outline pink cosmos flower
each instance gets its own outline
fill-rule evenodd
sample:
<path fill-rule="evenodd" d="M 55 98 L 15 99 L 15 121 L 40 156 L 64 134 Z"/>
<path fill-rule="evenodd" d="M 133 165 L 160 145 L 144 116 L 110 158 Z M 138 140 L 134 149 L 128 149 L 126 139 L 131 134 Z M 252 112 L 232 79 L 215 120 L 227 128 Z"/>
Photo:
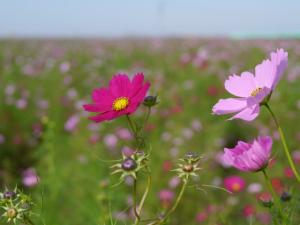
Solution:
<path fill-rule="evenodd" d="M 212 110 L 214 114 L 219 115 L 237 113 L 229 119 L 241 119 L 247 121 L 251 121 L 255 119 L 258 115 L 260 110 L 260 105 L 272 92 L 276 86 L 280 79 L 284 71 L 287 66 L 288 58 L 288 53 L 282 49 L 278 49 L 277 51 L 271 53 L 271 59 L 264 60 L 261 64 L 257 65 L 255 69 L 255 75 L 249 72 L 244 72 L 239 76 L 234 74 L 228 78 L 225 82 L 225 89 L 230 93 L 238 97 L 236 98 L 220 99 L 217 104 L 215 104 Z"/>
<path fill-rule="evenodd" d="M 163 206 L 163 207 L 168 208 L 173 200 L 174 198 L 174 192 L 172 190 L 166 189 L 162 189 L 158 194 L 160 201 Z"/>
<path fill-rule="evenodd" d="M 33 187 L 37 185 L 39 181 L 39 178 L 35 170 L 36 169 L 30 168 L 27 169 L 22 172 L 22 181 L 23 185 L 30 188 L 31 187 Z"/>
<path fill-rule="evenodd" d="M 238 192 L 242 191 L 245 187 L 245 183 L 244 179 L 238 176 L 230 176 L 225 178 L 224 179 L 224 186 L 228 191 L 233 192 Z"/>
<path fill-rule="evenodd" d="M 271 154 L 272 144 L 272 138 L 268 136 L 264 137 L 259 137 L 251 143 L 247 143 L 240 140 L 235 147 L 231 149 L 225 148 L 223 157 L 226 162 L 239 170 L 247 172 L 252 171 L 250 172 L 258 171 L 262 169 L 267 166 Z"/>
<path fill-rule="evenodd" d="M 148 90 L 150 86 L 149 82 L 144 83 L 144 75 L 141 73 L 137 73 L 133 78 L 131 82 L 126 74 L 118 74 L 113 77 L 110 82 L 108 88 L 98 88 L 93 91 L 92 96 L 93 104 L 87 104 L 83 106 L 86 111 L 93 112 L 99 113 L 95 116 L 90 117 L 90 119 L 96 122 L 101 122 L 107 120 L 112 120 L 123 115 L 130 114 L 136 111 L 138 107 L 143 101 Z"/>

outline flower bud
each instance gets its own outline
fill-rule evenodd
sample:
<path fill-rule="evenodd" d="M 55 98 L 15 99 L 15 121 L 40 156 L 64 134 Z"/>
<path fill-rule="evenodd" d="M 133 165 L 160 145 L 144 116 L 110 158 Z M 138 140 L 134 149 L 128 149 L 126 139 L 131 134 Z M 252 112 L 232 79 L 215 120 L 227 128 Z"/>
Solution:
<path fill-rule="evenodd" d="M 186 164 L 182 166 L 183 171 L 188 173 L 193 172 L 194 168 L 192 164 Z"/>
<path fill-rule="evenodd" d="M 159 103 L 157 101 L 157 96 L 148 96 L 146 97 L 145 98 L 143 104 L 148 107 L 151 107 Z"/>
<path fill-rule="evenodd" d="M 123 161 L 121 165 L 123 170 L 128 171 L 132 171 L 136 169 L 137 168 L 137 164 L 135 160 L 131 158 L 127 158 L 124 160 Z"/>
<path fill-rule="evenodd" d="M 274 204 L 272 196 L 269 193 L 265 192 L 260 194 L 259 193 L 258 197 L 257 197 L 260 202 L 263 206 L 267 208 L 271 208 L 273 205 Z"/>
<path fill-rule="evenodd" d="M 285 202 L 290 201 L 291 197 L 291 195 L 287 192 L 286 191 L 282 193 L 281 198 L 280 196 L 281 201 Z"/>
<path fill-rule="evenodd" d="M 14 208 L 9 208 L 6 212 L 7 217 L 11 219 L 16 218 L 18 214 L 18 211 Z"/>
<path fill-rule="evenodd" d="M 16 197 L 16 193 L 13 191 L 6 191 L 5 193 L 4 191 L 3 197 L 6 199 L 14 199 Z"/>

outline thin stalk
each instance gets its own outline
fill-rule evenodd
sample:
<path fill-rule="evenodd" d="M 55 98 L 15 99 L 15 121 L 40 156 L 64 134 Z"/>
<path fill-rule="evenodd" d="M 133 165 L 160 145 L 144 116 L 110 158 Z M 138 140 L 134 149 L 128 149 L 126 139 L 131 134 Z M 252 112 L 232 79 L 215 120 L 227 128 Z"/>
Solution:
<path fill-rule="evenodd" d="M 139 220 L 140 222 L 140 218 L 137 208 L 137 183 L 136 179 L 134 179 L 133 192 L 133 202 L 134 214 L 136 218 L 136 220 L 135 224 L 138 224 Z"/>
<path fill-rule="evenodd" d="M 285 216 L 283 212 L 283 210 L 281 206 L 280 201 L 273 188 L 272 184 L 268 175 L 265 169 L 263 169 L 262 172 L 266 181 L 267 185 L 267 186 L 273 197 L 274 201 L 274 202 L 276 206 L 279 210 L 281 218 L 283 218 L 285 221 Z"/>
<path fill-rule="evenodd" d="M 276 125 L 280 135 L 281 141 L 283 145 L 286 156 L 294 174 L 298 182 L 300 183 L 300 177 L 298 173 L 294 163 L 291 156 L 286 140 L 285 136 L 279 123 L 277 118 L 274 113 L 271 109 L 269 105 L 268 104 L 264 104 L 270 113 Z"/>
<path fill-rule="evenodd" d="M 135 138 L 136 138 L 137 134 L 136 136 L 136 130 L 132 120 L 131 119 L 129 115 L 126 115 L 126 119 L 127 118 L 130 129 Z"/>
<path fill-rule="evenodd" d="M 188 180 L 184 180 L 184 182 L 180 191 L 179 195 L 178 195 L 176 200 L 173 206 L 172 207 L 163 218 L 164 219 L 162 219 L 156 223 L 154 224 L 161 224 L 166 221 L 171 214 L 175 211 L 183 195 L 188 183 Z"/>
<path fill-rule="evenodd" d="M 152 180 L 150 171 L 146 170 L 148 171 L 148 179 L 147 186 L 141 200 L 139 205 L 138 210 L 139 215 L 140 215 L 145 201 L 149 192 L 151 186 Z"/>
<path fill-rule="evenodd" d="M 146 116 L 143 124 L 143 127 L 144 129 L 149 119 L 151 112 L 151 107 L 146 107 L 148 108 Z"/>

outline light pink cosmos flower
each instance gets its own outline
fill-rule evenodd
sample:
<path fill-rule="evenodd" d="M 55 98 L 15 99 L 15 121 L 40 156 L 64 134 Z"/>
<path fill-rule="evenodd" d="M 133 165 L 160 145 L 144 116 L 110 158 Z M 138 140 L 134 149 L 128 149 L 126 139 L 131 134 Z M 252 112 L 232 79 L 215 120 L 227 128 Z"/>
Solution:
<path fill-rule="evenodd" d="M 228 78 L 225 82 L 225 89 L 230 93 L 238 97 L 236 98 L 220 99 L 217 104 L 214 105 L 212 110 L 214 114 L 219 115 L 237 113 L 229 119 L 241 119 L 247 121 L 251 121 L 255 119 L 258 115 L 260 110 L 260 105 L 272 92 L 276 86 L 280 79 L 284 71 L 287 66 L 288 58 L 288 53 L 282 49 L 278 49 L 277 51 L 271 53 L 271 59 L 264 60 L 261 64 L 257 65 L 255 69 L 255 75 L 249 72 L 244 72 L 239 76 L 234 74 Z"/>
<path fill-rule="evenodd" d="M 91 112 L 96 112 L 99 113 L 95 116 L 90 117 L 90 119 L 96 122 L 101 122 L 107 120 L 112 120 L 123 115 L 130 114 L 136 111 L 138 107 L 143 101 L 148 90 L 150 86 L 149 82 L 144 83 L 144 77 L 143 73 L 137 73 L 133 78 L 131 82 L 126 74 L 118 74 L 113 77 L 110 82 L 108 88 L 99 88 L 94 90 L 92 94 L 92 99 L 94 103 L 90 104 L 83 105 L 85 110 Z"/>
<path fill-rule="evenodd" d="M 251 172 L 258 171 L 265 168 L 268 164 L 271 153 L 272 145 L 272 138 L 268 136 L 263 137 L 259 137 L 251 143 L 247 143 L 240 140 L 235 147 L 231 149 L 225 148 L 223 158 L 227 163 L 241 171 L 247 172 Z"/>

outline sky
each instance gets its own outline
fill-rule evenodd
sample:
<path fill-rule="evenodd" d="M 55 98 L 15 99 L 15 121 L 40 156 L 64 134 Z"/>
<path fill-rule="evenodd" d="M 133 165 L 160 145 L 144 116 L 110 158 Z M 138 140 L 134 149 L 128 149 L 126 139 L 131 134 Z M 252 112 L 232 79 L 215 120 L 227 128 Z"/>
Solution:
<path fill-rule="evenodd" d="M 111 38 L 130 37 L 136 37 L 203 36 L 289 36 L 300 35 L 300 0 L 176 0 L 63 0 L 1 0 L 0 13 L 0 37 L 99 37 Z"/>

